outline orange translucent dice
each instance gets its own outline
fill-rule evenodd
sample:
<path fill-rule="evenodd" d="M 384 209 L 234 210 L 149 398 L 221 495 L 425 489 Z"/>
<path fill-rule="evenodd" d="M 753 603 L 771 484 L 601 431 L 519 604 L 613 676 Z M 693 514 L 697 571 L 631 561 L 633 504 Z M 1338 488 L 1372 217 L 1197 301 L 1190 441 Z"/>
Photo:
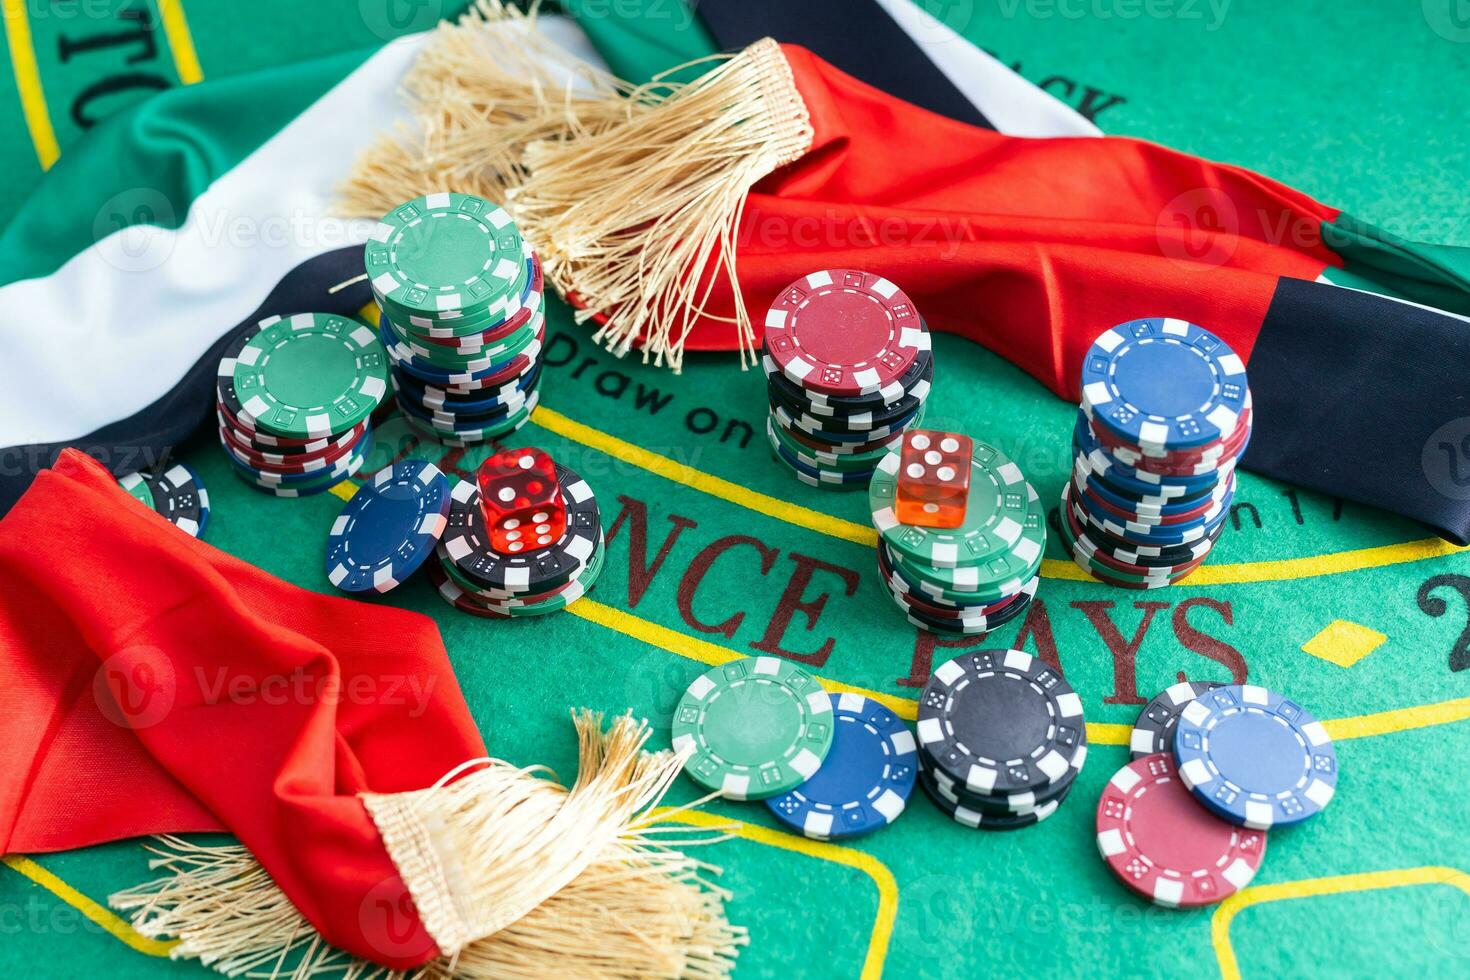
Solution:
<path fill-rule="evenodd" d="M 965 517 L 970 477 L 973 441 L 964 435 L 933 430 L 910 430 L 905 436 L 902 445 L 894 509 L 897 519 L 905 524 L 952 529 L 960 525 Z"/>

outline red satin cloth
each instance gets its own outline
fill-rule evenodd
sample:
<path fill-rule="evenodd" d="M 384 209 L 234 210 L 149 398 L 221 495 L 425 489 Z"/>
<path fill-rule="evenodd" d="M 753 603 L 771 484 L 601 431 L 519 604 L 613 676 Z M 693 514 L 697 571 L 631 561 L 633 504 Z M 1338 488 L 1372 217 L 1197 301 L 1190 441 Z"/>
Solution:
<path fill-rule="evenodd" d="M 738 272 L 757 331 L 769 302 L 788 283 L 816 269 L 854 267 L 885 275 L 911 295 L 933 328 L 971 338 L 1018 365 L 1063 397 L 1076 400 L 1082 354 L 1099 332 L 1128 319 L 1164 314 L 1204 324 L 1247 358 L 1279 276 L 1313 279 L 1340 259 L 1320 241 L 1319 226 L 1339 213 L 1291 189 L 1242 168 L 1215 164 L 1143 141 L 1121 138 L 1028 138 L 1007 136 L 935 115 L 856 80 L 798 46 L 782 45 L 816 132 L 812 151 L 755 186 L 739 228 Z M 726 350 L 737 346 L 731 325 L 703 318 L 688 339 L 689 350 Z M 716 290 L 710 312 L 730 316 L 733 305 L 728 287 Z"/>
<path fill-rule="evenodd" d="M 68 449 L 0 522 L 0 823 L 0 853 L 55 851 L 151 833 L 225 830 L 239 837 L 329 943 L 397 969 L 413 967 L 437 954 L 357 793 L 424 789 L 461 762 L 486 754 L 432 621 L 415 613 L 304 591 L 192 538 L 129 498 L 99 464 Z"/>

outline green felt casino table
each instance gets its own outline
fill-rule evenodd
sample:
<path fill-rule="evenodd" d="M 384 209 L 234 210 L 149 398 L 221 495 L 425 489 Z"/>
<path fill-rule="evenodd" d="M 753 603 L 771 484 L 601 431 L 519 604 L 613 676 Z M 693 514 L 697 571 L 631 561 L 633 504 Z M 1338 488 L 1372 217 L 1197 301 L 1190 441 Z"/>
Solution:
<path fill-rule="evenodd" d="M 1018 646 L 1058 664 L 1083 699 L 1093 749 L 1073 794 L 1050 821 L 1016 833 L 982 834 L 957 826 L 918 793 L 896 826 L 853 843 L 822 844 L 784 834 L 760 804 L 717 803 L 708 813 L 740 824 L 737 836 L 703 855 L 723 867 L 731 919 L 751 929 L 740 976 L 945 976 L 991 973 L 1240 976 L 1397 971 L 1435 976 L 1464 972 L 1470 877 L 1462 761 L 1470 751 L 1470 558 L 1408 521 L 1244 474 L 1224 535 L 1205 567 L 1178 586 L 1139 594 L 1089 581 L 1050 534 L 1041 585 L 1030 613 L 982 641 L 937 639 L 904 623 L 878 579 L 865 495 L 807 488 L 771 459 L 764 437 L 764 380 L 726 357 L 690 356 L 680 377 L 599 351 L 560 303 L 551 304 L 542 408 L 507 444 L 540 446 L 578 471 L 598 493 L 610 561 L 592 595 L 549 619 L 486 622 L 451 611 L 421 575 L 382 600 L 434 616 L 491 752 L 522 765 L 545 763 L 570 779 L 576 748 L 567 710 L 580 706 L 649 717 L 663 745 L 677 696 L 698 673 L 736 656 L 767 652 L 803 663 L 830 688 L 876 696 L 909 720 L 930 669 L 966 646 Z M 1115 6 L 969 4 L 963 32 L 1114 131 L 1148 136 L 1192 152 L 1253 166 L 1409 235 L 1470 244 L 1464 197 L 1470 159 L 1457 118 L 1470 77 L 1470 39 L 1452 4 L 1268 4 L 1239 0 L 1214 20 L 1209 5 L 1174 4 L 1175 17 L 1122 17 Z M 1332 807 L 1303 826 L 1274 833 L 1252 887 L 1215 909 L 1168 911 L 1137 901 L 1114 880 L 1095 852 L 1093 814 L 1103 784 L 1127 758 L 1128 728 L 1149 696 L 1180 679 L 1249 681 L 1289 692 L 1325 721 L 1337 744 L 1342 774 Z M 390 10 L 363 2 L 219 4 L 173 0 L 82 8 L 64 23 L 57 4 L 4 3 L 16 88 L 0 94 L 10 206 L 88 121 L 149 89 L 371 43 L 440 13 L 433 3 Z M 196 963 L 176 963 L 104 909 L 106 895 L 149 876 L 138 841 L 7 861 L 0 878 L 0 970 L 130 977 L 205 974 Z M 1006 450 L 1053 508 L 1067 474 L 1074 408 L 980 347 L 940 335 L 927 426 L 966 432 Z M 323 537 L 350 487 L 306 500 L 276 500 L 245 487 L 206 432 L 180 452 L 207 482 L 213 506 L 208 541 L 289 581 L 324 593 Z M 385 422 L 365 473 L 415 454 L 467 476 L 485 453 L 420 444 L 400 421 Z M 79 47 L 78 38 L 128 30 L 135 40 Z M 672 803 L 697 797 L 697 787 L 680 779 Z M 24 24 L 34 59 L 16 43 Z"/>

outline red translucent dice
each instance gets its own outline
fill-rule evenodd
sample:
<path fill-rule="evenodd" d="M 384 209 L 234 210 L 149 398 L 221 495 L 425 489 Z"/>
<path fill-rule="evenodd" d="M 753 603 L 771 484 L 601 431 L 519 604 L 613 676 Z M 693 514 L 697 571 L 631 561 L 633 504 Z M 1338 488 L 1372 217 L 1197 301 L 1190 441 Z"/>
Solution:
<path fill-rule="evenodd" d="M 974 441 L 963 435 L 933 430 L 909 430 L 903 439 L 894 508 L 897 519 L 906 524 L 952 529 L 960 525 L 965 518 Z"/>
<path fill-rule="evenodd" d="M 477 470 L 476 479 L 481 498 L 481 506 L 491 548 L 501 554 L 511 554 L 547 547 L 559 540 L 566 530 L 566 510 L 561 495 L 553 459 L 544 451 L 533 448 L 504 450 L 486 459 Z"/>

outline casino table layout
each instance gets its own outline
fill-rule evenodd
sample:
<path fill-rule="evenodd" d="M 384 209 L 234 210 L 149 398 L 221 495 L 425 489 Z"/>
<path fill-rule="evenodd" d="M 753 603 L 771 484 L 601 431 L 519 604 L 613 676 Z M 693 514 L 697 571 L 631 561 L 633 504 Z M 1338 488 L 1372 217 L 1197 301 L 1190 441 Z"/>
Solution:
<path fill-rule="evenodd" d="M 866 494 L 803 486 L 771 458 L 763 435 L 764 377 L 713 357 L 692 357 L 679 378 L 606 355 L 553 304 L 541 409 L 507 444 L 540 446 L 581 474 L 597 493 L 610 554 L 606 570 L 590 596 L 548 619 L 488 621 L 451 611 L 421 574 L 382 600 L 434 616 L 491 752 L 520 764 L 545 763 L 569 775 L 576 747 L 566 711 L 578 706 L 649 717 L 665 745 L 672 709 L 685 686 L 709 665 L 761 652 L 804 664 L 832 690 L 864 692 L 912 720 L 917 692 L 933 666 L 967 646 L 1021 647 L 1059 665 L 1083 698 L 1092 750 L 1074 792 L 1048 822 L 1013 833 L 980 833 L 951 822 L 918 792 L 894 826 L 852 843 L 819 843 L 781 832 L 761 803 L 720 803 L 706 812 L 738 823 L 738 837 L 707 855 L 723 866 L 731 917 L 751 929 L 742 975 L 952 975 L 969 968 L 1243 976 L 1305 971 L 1329 954 L 1368 970 L 1448 971 L 1463 962 L 1462 920 L 1470 904 L 1470 848 L 1461 829 L 1466 798 L 1460 762 L 1470 750 L 1470 698 L 1466 698 L 1468 557 L 1402 521 L 1245 474 L 1225 534 L 1204 568 L 1178 586 L 1140 594 L 1089 582 L 1050 535 L 1041 586 L 1029 615 L 982 640 L 940 639 L 909 627 L 881 589 Z M 1342 774 L 1332 807 L 1303 826 L 1277 831 L 1253 886 L 1217 908 L 1180 912 L 1145 906 L 1120 887 L 1096 855 L 1092 817 L 1103 784 L 1126 759 L 1128 729 L 1146 698 L 1182 678 L 1250 682 L 1288 691 L 1325 721 L 1337 744 Z M 147 873 L 137 842 L 9 862 L 19 873 L 0 876 L 1 964 L 45 961 L 66 972 L 99 971 L 122 977 L 186 970 L 92 903 Z M 1056 501 L 1067 472 L 1074 410 L 996 356 L 940 335 L 927 425 L 968 432 L 1007 451 L 1047 501 Z M 325 534 L 350 487 L 300 501 L 265 497 L 236 479 L 218 447 L 202 438 L 182 455 L 203 476 L 213 501 L 208 541 L 304 588 L 330 592 L 321 567 Z M 400 420 L 383 423 L 365 474 L 402 455 L 422 455 L 463 476 L 486 454 L 420 444 Z M 697 787 L 679 779 L 673 800 L 694 799 Z M 1326 921 L 1343 922 L 1327 948 Z"/>
<path fill-rule="evenodd" d="M 808 488 L 772 459 L 764 437 L 765 380 L 726 357 L 690 356 L 680 376 L 607 354 L 553 301 L 541 408 L 506 444 L 539 446 L 580 473 L 598 493 L 608 566 L 591 595 L 550 618 L 498 622 L 468 617 L 442 603 L 422 574 L 381 600 L 434 617 L 491 753 L 520 765 L 547 764 L 569 780 L 577 751 L 567 712 L 575 706 L 648 717 L 665 746 L 672 709 L 689 681 L 712 665 L 759 652 L 804 664 L 829 690 L 865 693 L 913 720 L 917 693 L 934 666 L 967 647 L 1020 647 L 1060 667 L 1083 700 L 1092 750 L 1072 795 L 1048 822 L 1013 833 L 980 833 L 954 824 L 918 791 L 895 826 L 854 842 L 820 843 L 782 832 L 762 804 L 719 802 L 691 820 L 734 822 L 736 836 L 701 855 L 722 867 L 731 920 L 750 928 L 739 976 L 1182 975 L 1463 974 L 1470 917 L 1470 842 L 1463 830 L 1470 731 L 1470 555 L 1393 516 L 1243 473 L 1225 533 L 1204 567 L 1178 586 L 1139 594 L 1088 580 L 1049 533 L 1040 589 L 1028 615 L 982 640 L 941 639 L 907 625 L 878 580 L 866 495 Z M 1470 244 L 1463 203 L 1467 148 L 1446 127 L 1470 60 L 1431 0 L 1421 16 L 1443 27 L 1414 49 L 1378 5 L 1275 5 L 1241 2 L 1214 34 L 1191 24 L 1005 16 L 986 6 L 969 32 L 1039 83 L 1054 74 L 1071 102 L 1091 96 L 1099 124 L 1257 167 L 1408 234 Z M 1180 680 L 1245 681 L 1288 692 L 1320 717 L 1335 740 L 1342 774 L 1332 806 L 1301 826 L 1277 831 L 1252 886 L 1214 908 L 1175 911 L 1143 904 L 1120 886 L 1096 854 L 1093 813 L 1105 782 L 1126 760 L 1129 728 L 1148 697 Z M 144 851 L 135 840 L 63 854 L 7 857 L 0 878 L 0 971 L 119 977 L 206 975 L 106 911 L 105 896 L 148 877 Z M 1070 465 L 1069 442 L 1076 410 L 998 357 L 962 340 L 938 335 L 927 427 L 962 431 L 1002 448 L 1024 471 L 1053 512 Z M 188 71 L 238 71 L 319 47 L 357 47 L 374 39 L 356 3 L 218 5 L 134 3 L 170 85 Z M 330 592 L 321 567 L 326 531 L 354 483 L 313 498 L 286 501 L 254 492 L 238 479 L 208 432 L 179 452 L 204 478 L 212 500 L 208 542 L 307 589 Z M 465 476 L 486 453 L 424 444 L 390 417 L 358 482 L 400 456 L 422 456 Z M 1354 115 L 1352 85 L 1422 92 L 1420 110 Z M 13 91 L 6 132 L 36 133 L 36 104 Z M 4 3 L 14 59 L 18 4 Z M 1257 71 L 1290 47 L 1290 68 Z M 681 777 L 669 802 L 700 795 Z M 1325 167 L 1314 150 L 1329 142 L 1338 156 Z M 191 57 L 180 56 L 180 37 L 192 23 Z"/>

